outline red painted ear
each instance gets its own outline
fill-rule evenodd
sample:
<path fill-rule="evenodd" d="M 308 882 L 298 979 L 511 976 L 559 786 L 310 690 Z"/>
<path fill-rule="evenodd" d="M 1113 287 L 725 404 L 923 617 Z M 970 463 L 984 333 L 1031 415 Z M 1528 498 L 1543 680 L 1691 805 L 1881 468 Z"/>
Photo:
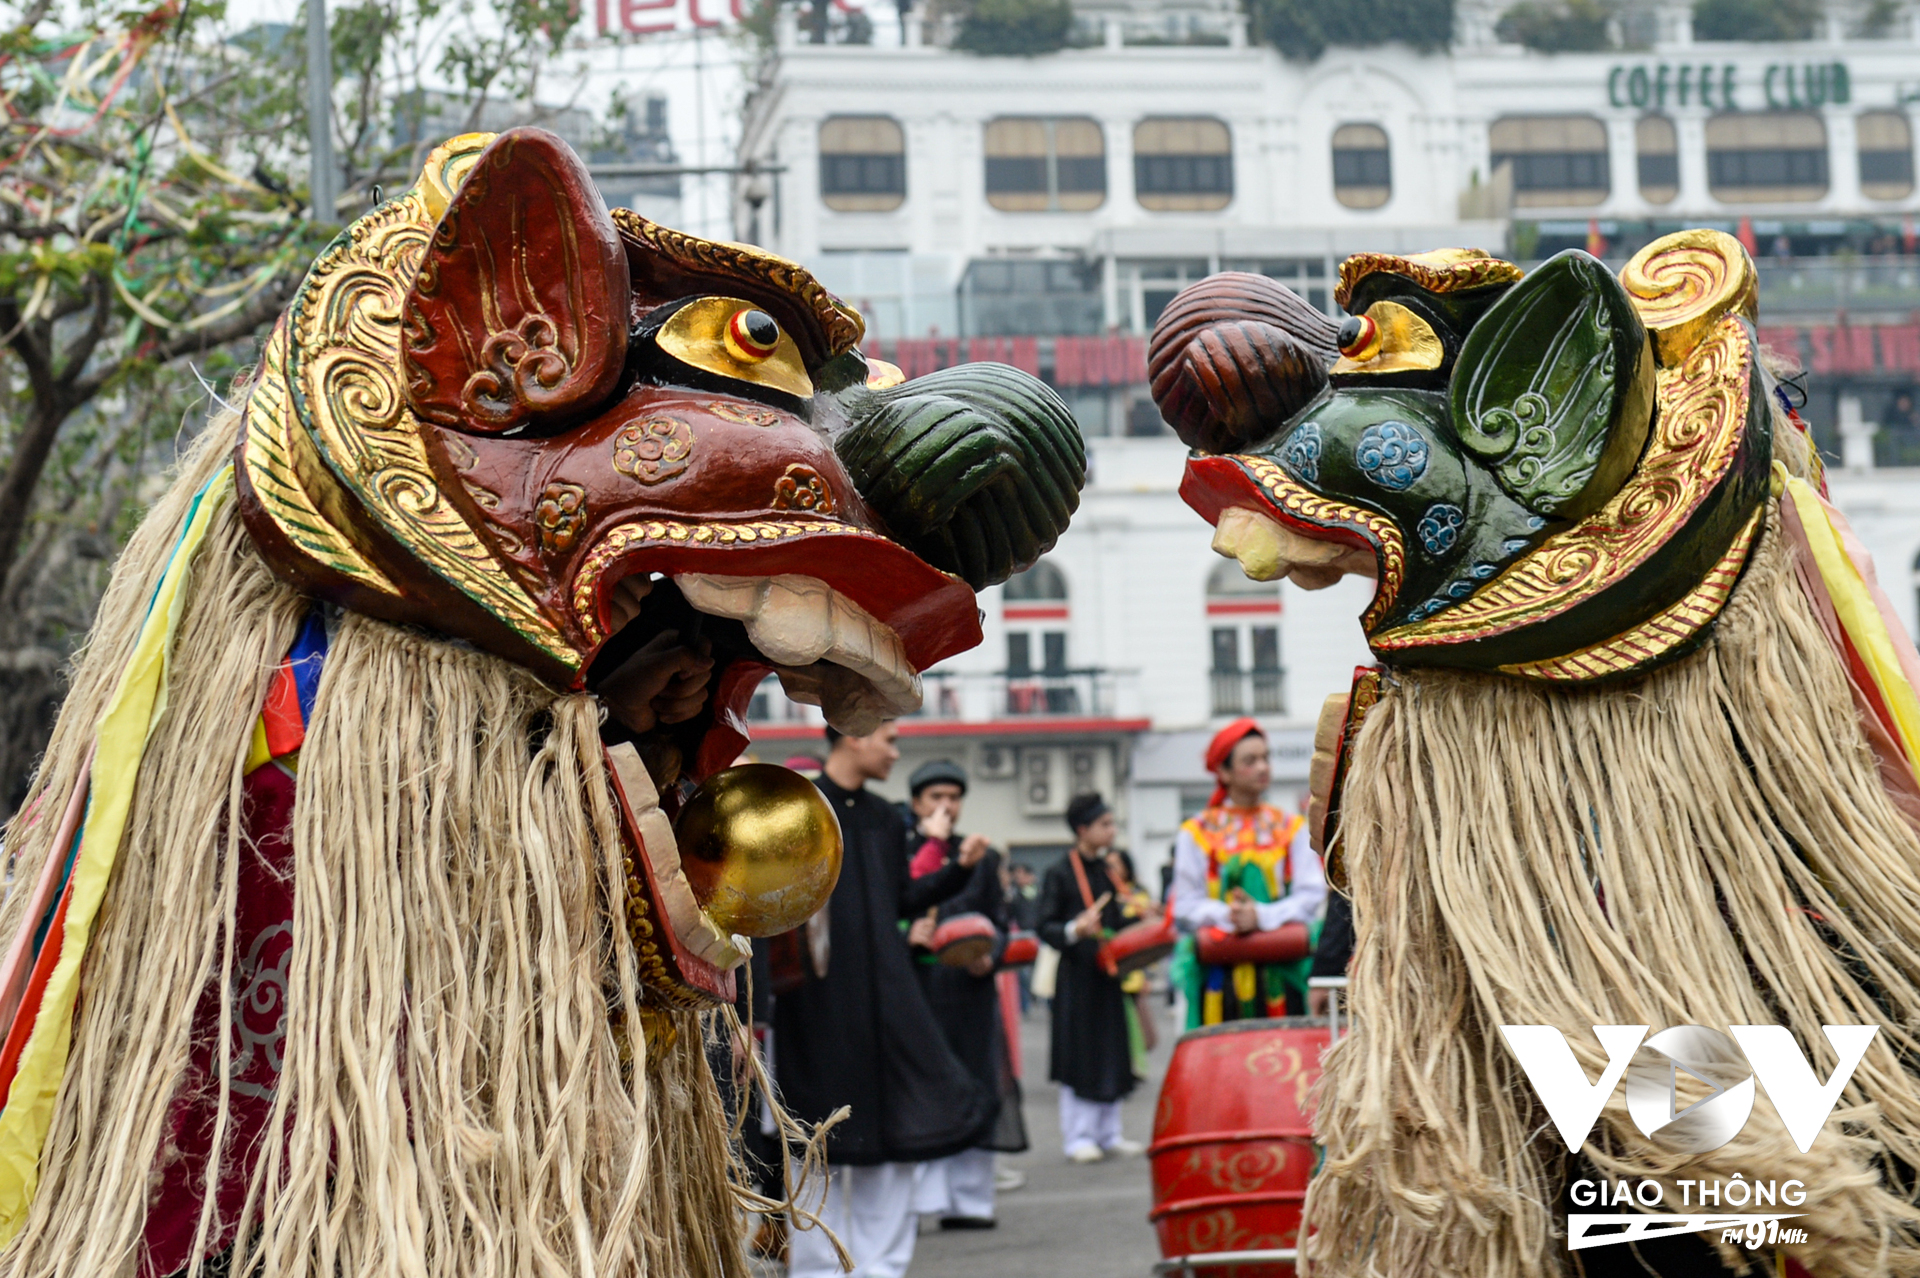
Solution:
<path fill-rule="evenodd" d="M 629 322 L 629 274 L 622 243 L 586 168 L 561 138 L 538 128 L 516 128 L 501 135 L 482 153 L 436 227 L 425 261 L 405 302 L 401 354 L 409 402 L 418 416 L 445 426 L 492 435 L 536 421 L 551 425 L 597 409 L 615 391 L 625 360 Z"/>

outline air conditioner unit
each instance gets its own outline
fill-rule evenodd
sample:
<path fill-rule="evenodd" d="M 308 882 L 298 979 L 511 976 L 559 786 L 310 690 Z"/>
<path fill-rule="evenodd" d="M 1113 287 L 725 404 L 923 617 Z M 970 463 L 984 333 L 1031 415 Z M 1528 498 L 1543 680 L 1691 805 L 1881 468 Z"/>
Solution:
<path fill-rule="evenodd" d="M 977 774 L 982 780 L 1012 780 L 1017 777 L 1018 752 L 1012 745 L 986 744 L 979 747 Z"/>
<path fill-rule="evenodd" d="M 1017 751 L 1018 765 L 1016 783 L 1021 813 L 1032 818 L 1062 815 L 1070 798 L 1068 764 L 1064 748 L 1022 747 Z"/>

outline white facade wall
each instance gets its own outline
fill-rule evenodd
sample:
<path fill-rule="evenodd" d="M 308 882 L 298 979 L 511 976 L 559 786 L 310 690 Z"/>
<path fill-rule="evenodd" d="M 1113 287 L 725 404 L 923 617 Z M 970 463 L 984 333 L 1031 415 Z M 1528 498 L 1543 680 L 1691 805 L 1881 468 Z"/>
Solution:
<path fill-rule="evenodd" d="M 1850 120 L 1863 109 L 1914 109 L 1920 88 L 1920 44 L 1909 29 L 1899 40 L 1728 46 L 1692 44 L 1684 21 L 1667 21 L 1668 42 L 1645 53 L 1544 56 L 1485 42 L 1430 56 L 1399 47 L 1334 51 L 1307 67 L 1258 47 L 1102 47 L 1032 59 L 977 59 L 927 47 L 788 46 L 748 110 L 739 158 L 781 169 L 772 208 L 759 213 L 766 246 L 805 263 L 856 304 L 875 296 L 907 318 L 889 336 L 955 332 L 951 295 L 969 260 L 993 257 L 1106 258 L 1108 322 L 1130 323 L 1112 284 L 1117 262 L 1154 259 L 1318 258 L 1330 264 L 1357 250 L 1413 251 L 1454 243 L 1505 250 L 1510 226 L 1503 216 L 1462 219 L 1461 193 L 1490 179 L 1489 126 L 1503 114 L 1585 114 L 1604 121 L 1610 140 L 1610 192 L 1595 206 L 1516 209 L 1526 220 L 1639 218 L 1733 227 L 1739 216 L 1806 218 L 1920 214 L 1920 195 L 1882 203 L 1859 196 Z M 1186 450 L 1173 438 L 1090 438 L 1090 479 L 1079 513 L 1050 559 L 1068 581 L 1070 664 L 1114 672 L 1117 718 L 1147 719 L 1152 727 L 1115 754 L 1126 835 L 1145 882 L 1154 883 L 1183 811 L 1211 785 L 1199 757 L 1212 730 L 1205 581 L 1216 563 L 1209 528 L 1176 495 Z M 1829 134 L 1829 192 L 1817 202 L 1777 206 L 1723 205 L 1707 191 L 1706 106 L 1667 102 L 1679 139 L 1681 194 L 1668 206 L 1649 205 L 1638 192 L 1633 106 L 1610 103 L 1607 90 L 1639 65 L 1733 65 L 1739 104 L 1759 107 L 1768 66 L 1846 62 L 1852 100 L 1822 108 Z M 1348 689 L 1354 665 L 1370 661 L 1358 623 L 1373 584 L 1351 578 L 1322 593 L 1281 586 L 1286 715 L 1271 720 L 1278 801 L 1297 805 L 1304 789 L 1313 725 L 1323 698 Z M 1004 213 L 986 203 L 983 127 L 994 116 L 1092 116 L 1105 131 L 1107 200 L 1087 213 Z M 1133 198 L 1132 128 L 1142 117 L 1207 115 L 1227 122 L 1233 138 L 1235 198 L 1217 213 L 1148 212 Z M 906 199 L 887 213 L 834 213 L 819 199 L 818 125 L 829 116 L 871 114 L 896 118 L 906 133 Z M 1913 629 L 1920 548 L 1920 471 L 1835 472 L 1831 491 L 1880 564 L 1881 582 Z M 1380 209 L 1349 210 L 1334 199 L 1330 136 L 1347 122 L 1378 124 L 1391 139 L 1393 195 Z M 976 785 L 969 823 L 1008 839 L 1066 839 L 1053 822 L 1020 817 L 1011 786 Z M 1003 603 L 998 589 L 982 594 L 986 641 L 944 667 L 986 678 L 1007 664 Z M 977 766 L 983 739 L 908 739 L 908 762 L 944 755 Z"/>

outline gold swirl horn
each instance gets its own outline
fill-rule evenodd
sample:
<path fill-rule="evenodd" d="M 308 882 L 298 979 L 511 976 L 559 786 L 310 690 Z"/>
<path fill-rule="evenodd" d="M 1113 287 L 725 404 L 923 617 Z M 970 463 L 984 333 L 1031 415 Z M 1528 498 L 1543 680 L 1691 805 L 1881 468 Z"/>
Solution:
<path fill-rule="evenodd" d="M 773 936 L 801 925 L 827 901 L 837 880 L 842 861 L 842 835 L 835 813 L 817 788 L 798 773 L 776 765 L 753 763 L 725 769 L 710 778 L 684 807 L 674 827 L 682 866 L 696 898 L 721 931 L 755 937 Z"/>
<path fill-rule="evenodd" d="M 1657 362 L 1665 368 L 1677 367 L 1711 333 L 1722 316 L 1736 312 L 1752 323 L 1757 317 L 1757 274 L 1748 253 L 1736 238 L 1718 230 L 1690 229 L 1658 238 L 1637 252 L 1621 272 L 1621 281 L 1651 335 Z"/>

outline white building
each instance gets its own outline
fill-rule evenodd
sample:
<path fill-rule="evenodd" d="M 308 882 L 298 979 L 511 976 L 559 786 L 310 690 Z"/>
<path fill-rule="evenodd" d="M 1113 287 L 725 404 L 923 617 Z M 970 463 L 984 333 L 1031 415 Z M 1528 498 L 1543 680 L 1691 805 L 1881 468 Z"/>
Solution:
<path fill-rule="evenodd" d="M 1817 39 L 1785 44 L 1695 42 L 1685 6 L 1628 15 L 1653 39 L 1642 50 L 1544 56 L 1495 39 L 1496 9 L 1462 6 L 1452 50 L 1334 49 L 1306 64 L 1251 41 L 1235 8 L 1081 11 L 1092 45 L 1031 58 L 980 58 L 954 51 L 909 15 L 895 44 L 800 44 L 789 20 L 748 104 L 735 189 L 737 233 L 805 263 L 869 316 L 869 350 L 916 374 L 969 358 L 1001 358 L 1048 377 L 1069 401 L 1089 438 L 1092 471 L 1080 515 L 1041 570 L 985 597 L 987 642 L 929 677 L 927 715 L 906 725 L 908 761 L 953 756 L 982 777 L 970 823 L 1039 855 L 1067 839 L 1058 815 L 1070 793 L 1093 785 L 1121 796 L 1128 840 L 1150 882 L 1181 818 L 1207 796 L 1199 751 L 1225 716 L 1254 711 L 1273 727 L 1280 801 L 1298 797 L 1318 705 L 1368 659 L 1357 622 L 1370 586 L 1350 581 L 1320 594 L 1255 587 L 1208 550 L 1209 528 L 1176 497 L 1184 452 L 1159 420 L 1144 387 L 1144 335 L 1178 288 L 1221 268 L 1263 271 L 1330 308 L 1329 281 L 1347 253 L 1473 244 L 1529 261 L 1573 245 L 1616 259 L 1680 225 L 1717 225 L 1750 241 L 1761 267 L 1763 339 L 1795 353 L 1814 373 L 1808 414 L 1834 461 L 1834 494 L 1876 555 L 1884 581 L 1913 625 L 1920 511 L 1920 465 L 1920 421 L 1910 397 L 1920 374 L 1920 281 L 1912 117 L 1920 96 L 1920 8 L 1905 7 L 1881 38 L 1851 38 L 1849 13 L 1835 9 Z M 810 733 L 775 696 L 763 707 L 765 754 Z"/>

